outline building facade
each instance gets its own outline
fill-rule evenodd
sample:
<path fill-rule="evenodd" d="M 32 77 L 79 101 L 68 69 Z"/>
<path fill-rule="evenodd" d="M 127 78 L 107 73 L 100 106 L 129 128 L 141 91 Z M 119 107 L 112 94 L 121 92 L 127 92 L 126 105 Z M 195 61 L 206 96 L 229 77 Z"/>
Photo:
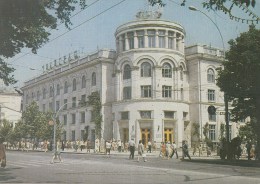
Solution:
<path fill-rule="evenodd" d="M 163 141 L 176 142 L 180 147 L 182 140 L 187 140 L 191 145 L 193 138 L 193 124 L 200 124 L 200 137 L 203 138 L 203 127 L 208 126 L 207 136 L 214 142 L 218 142 L 221 132 L 220 127 L 224 122 L 224 103 L 223 94 L 216 85 L 217 70 L 224 58 L 223 50 L 203 45 L 184 46 L 185 30 L 180 24 L 155 18 L 140 18 L 118 27 L 115 32 L 116 50 L 103 49 L 87 56 L 70 56 L 62 61 L 55 61 L 53 65 L 47 65 L 43 74 L 26 82 L 22 89 L 24 93 L 23 105 L 25 109 L 33 100 L 37 102 L 41 111 L 51 110 L 56 112 L 63 125 L 64 131 L 62 139 L 70 140 L 83 139 L 84 132 L 88 131 L 89 139 L 95 141 L 95 125 L 93 121 L 92 106 L 81 106 L 78 101 L 88 101 L 88 96 L 97 91 L 100 95 L 102 107 L 101 111 L 102 117 L 102 129 L 101 134 L 103 139 L 114 139 L 126 142 L 130 139 L 143 140 L 145 144 L 150 140 L 159 143 Z M 239 124 L 231 123 L 231 137 L 235 137 Z M 211 105 L 217 108 L 216 114 L 210 115 L 207 108 Z"/>
<path fill-rule="evenodd" d="M 4 87 L 4 84 L 0 87 L 0 126 L 1 126 L 4 119 L 7 120 L 13 124 L 13 128 L 14 127 L 16 123 L 20 120 L 22 115 L 21 110 L 21 101 L 22 97 L 13 90 L 8 89 Z"/>

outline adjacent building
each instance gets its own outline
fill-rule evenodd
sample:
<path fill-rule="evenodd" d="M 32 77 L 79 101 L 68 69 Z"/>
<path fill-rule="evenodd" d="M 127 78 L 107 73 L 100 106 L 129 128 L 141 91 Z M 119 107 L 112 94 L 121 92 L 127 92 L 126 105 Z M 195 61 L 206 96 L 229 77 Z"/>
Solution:
<path fill-rule="evenodd" d="M 188 140 L 190 144 L 193 139 L 193 124 L 199 124 L 200 137 L 204 137 L 202 127 L 208 126 L 207 136 L 215 143 L 219 140 L 221 124 L 224 124 L 224 103 L 223 94 L 216 85 L 217 68 L 221 66 L 224 56 L 223 50 L 209 46 L 199 44 L 185 47 L 185 29 L 179 24 L 161 19 L 157 16 L 144 13 L 135 20 L 119 26 L 115 32 L 116 50 L 102 49 L 86 56 L 80 56 L 76 53 L 66 58 L 55 61 L 51 64 L 44 67 L 44 73 L 26 82 L 22 89 L 24 94 L 23 99 L 24 108 L 33 101 L 37 102 L 41 111 L 54 110 L 63 124 L 64 130 L 62 139 L 69 140 L 83 139 L 84 132 L 88 131 L 89 139 L 95 141 L 95 124 L 93 120 L 93 110 L 91 106 L 83 106 L 79 101 L 87 101 L 89 95 L 97 91 L 100 95 L 102 107 L 102 130 L 101 134 L 103 139 L 116 139 L 127 143 L 129 139 L 142 140 L 147 144 L 148 140 L 159 143 L 163 141 L 175 141 L 180 147 L 182 140 Z M 235 137 L 240 124 L 230 122 L 230 137 Z M 217 110 L 215 114 L 208 114 L 208 108 L 212 104 Z"/>

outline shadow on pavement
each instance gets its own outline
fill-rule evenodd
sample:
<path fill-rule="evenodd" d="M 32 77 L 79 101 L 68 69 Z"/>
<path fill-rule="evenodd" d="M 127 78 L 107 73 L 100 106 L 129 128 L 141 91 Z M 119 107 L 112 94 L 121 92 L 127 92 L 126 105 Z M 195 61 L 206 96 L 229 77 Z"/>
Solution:
<path fill-rule="evenodd" d="M 229 160 L 213 159 L 206 159 L 200 158 L 202 159 L 196 158 L 198 159 L 185 160 L 185 159 L 181 161 L 187 162 L 198 163 L 214 164 L 227 165 L 235 166 L 246 167 L 255 167 L 260 168 L 260 161 L 252 160 Z"/>

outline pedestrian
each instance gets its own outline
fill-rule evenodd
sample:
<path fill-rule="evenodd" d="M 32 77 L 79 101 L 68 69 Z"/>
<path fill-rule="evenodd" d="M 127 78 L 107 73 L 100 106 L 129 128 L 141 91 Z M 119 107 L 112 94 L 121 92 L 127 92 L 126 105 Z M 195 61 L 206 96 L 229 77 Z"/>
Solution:
<path fill-rule="evenodd" d="M 84 141 L 82 139 L 80 142 L 80 145 L 81 153 L 84 148 Z"/>
<path fill-rule="evenodd" d="M 169 159 L 172 152 L 171 145 L 172 144 L 168 141 L 166 144 L 166 155 L 167 159 Z"/>
<path fill-rule="evenodd" d="M 6 149 L 4 143 L 3 145 L 4 139 L 5 138 L 0 138 L 0 157 L 1 167 L 4 168 L 6 167 L 6 150 L 5 152 Z"/>
<path fill-rule="evenodd" d="M 121 152 L 122 148 L 122 144 L 121 140 L 118 140 L 118 152 Z"/>
<path fill-rule="evenodd" d="M 63 152 L 65 148 L 65 141 L 63 140 L 61 144 L 61 148 Z"/>
<path fill-rule="evenodd" d="M 86 144 L 87 149 L 87 153 L 90 153 L 91 143 L 88 139 L 86 142 L 87 146 Z"/>
<path fill-rule="evenodd" d="M 129 159 L 134 159 L 135 145 L 135 143 L 133 139 L 132 138 L 129 142 L 129 146 L 130 152 Z"/>
<path fill-rule="evenodd" d="M 161 142 L 160 151 L 160 152 L 159 156 L 163 158 L 165 158 L 166 154 L 166 147 L 164 142 Z"/>
<path fill-rule="evenodd" d="M 99 152 L 99 140 L 100 139 L 96 138 L 95 143 L 95 152 L 94 150 L 95 153 Z"/>
<path fill-rule="evenodd" d="M 144 153 L 144 146 L 141 140 L 139 140 L 138 149 L 138 161 L 139 163 L 139 158 L 140 156 L 143 157 L 143 161 L 146 162 L 147 160 L 146 159 L 146 155 Z"/>
<path fill-rule="evenodd" d="M 170 156 L 171 159 L 175 153 L 176 156 L 176 159 L 178 159 L 177 145 L 176 144 L 174 140 L 171 146 L 172 152 Z"/>
<path fill-rule="evenodd" d="M 112 146 L 110 141 L 106 141 L 105 145 L 106 147 L 106 153 L 108 156 L 109 158 L 110 156 L 111 146 Z"/>
<path fill-rule="evenodd" d="M 246 146 L 248 158 L 248 160 L 251 160 L 250 156 L 251 157 L 250 153 L 252 146 L 250 139 L 249 141 L 248 139 Z"/>
<path fill-rule="evenodd" d="M 148 148 L 147 153 L 150 152 L 151 154 L 152 144 L 150 140 L 149 138 L 147 145 L 148 145 Z"/>
<path fill-rule="evenodd" d="M 186 156 L 190 159 L 188 160 L 191 160 L 191 158 L 189 154 L 188 148 L 188 144 L 187 141 L 184 140 L 182 143 L 182 146 L 183 158 L 182 157 L 183 161 Z"/>
<path fill-rule="evenodd" d="M 56 144 L 56 149 L 53 156 L 51 163 L 52 165 L 54 163 L 54 159 L 58 157 L 59 161 L 62 162 L 63 162 L 61 156 L 61 147 L 62 145 L 60 141 L 58 140 Z"/>

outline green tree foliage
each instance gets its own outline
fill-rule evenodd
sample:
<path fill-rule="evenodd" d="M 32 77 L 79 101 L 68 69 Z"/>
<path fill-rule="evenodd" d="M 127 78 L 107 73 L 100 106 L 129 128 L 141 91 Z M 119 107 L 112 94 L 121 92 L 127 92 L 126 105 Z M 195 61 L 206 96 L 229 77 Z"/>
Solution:
<path fill-rule="evenodd" d="M 219 11 L 221 11 L 228 15 L 230 18 L 231 19 L 239 22 L 240 21 L 243 23 L 258 23 L 260 20 L 258 16 L 252 11 L 248 8 L 254 8 L 256 3 L 256 0 L 203 0 L 202 3 L 203 7 L 208 10 Z M 166 0 L 149 0 L 149 2 L 152 6 L 156 5 L 165 6 L 166 4 Z M 244 11 L 245 15 L 244 17 L 238 17 L 233 13 L 233 9 L 237 9 L 235 8 L 240 8 L 241 11 Z M 179 0 L 181 6 L 186 6 L 186 0 Z"/>
<path fill-rule="evenodd" d="M 254 127 L 253 129 L 252 123 L 248 122 L 247 122 L 245 126 L 240 127 L 239 132 L 239 137 L 241 137 L 243 141 L 245 141 L 250 140 L 254 142 L 255 140 L 256 142 L 256 133 Z"/>
<path fill-rule="evenodd" d="M 0 128 L 0 137 L 5 139 L 5 141 L 9 140 L 11 133 L 11 132 L 13 128 L 12 123 L 5 119 L 3 119 L 2 122 L 2 126 Z"/>
<path fill-rule="evenodd" d="M 224 68 L 218 68 L 219 76 L 217 80 L 217 84 L 223 92 L 224 91 L 227 95 L 229 100 L 233 102 L 233 109 L 231 110 L 232 118 L 235 122 L 239 120 L 244 119 L 249 116 L 251 118 L 251 122 L 257 134 L 257 138 L 260 143 L 260 119 L 259 115 L 260 109 L 260 47 L 260 30 L 257 30 L 254 26 L 250 26 L 249 31 L 241 34 L 236 40 L 229 40 L 230 50 L 226 54 L 226 60 L 223 64 Z"/>
<path fill-rule="evenodd" d="M 49 125 L 49 122 L 53 120 L 54 115 L 53 112 L 43 112 L 39 111 L 39 108 L 36 102 L 33 101 L 30 105 L 28 105 L 26 109 L 23 113 L 22 116 L 23 122 L 21 123 L 21 127 L 22 131 L 21 132 L 22 136 L 33 139 L 34 140 L 49 140 L 53 138 L 54 127 L 53 125 Z M 63 128 L 61 124 L 57 118 L 55 122 L 57 126 L 56 131 L 56 138 L 60 138 L 61 136 L 62 128 Z M 24 134 L 24 130 L 26 130 L 25 132 Z"/>
<path fill-rule="evenodd" d="M 100 95 L 98 92 L 93 92 L 89 97 L 88 95 L 88 100 L 87 104 L 91 106 L 92 106 L 92 111 L 93 111 L 92 115 L 95 117 L 93 117 L 95 124 L 95 130 L 96 134 L 99 139 L 101 138 L 101 134 L 102 126 L 101 128 L 102 122 L 101 107 L 102 109 Z"/>
<path fill-rule="evenodd" d="M 70 20 L 71 13 L 75 10 L 77 5 L 81 5 L 81 8 L 85 8 L 86 6 L 85 0 L 1 0 L 0 3 L 0 79 L 3 79 L 6 85 L 15 83 L 16 82 L 13 76 L 9 74 L 15 70 L 4 62 L 4 58 L 8 58 L 12 57 L 21 52 L 21 49 L 25 48 L 29 48 L 35 54 L 39 48 L 49 40 L 50 33 L 48 30 L 57 28 L 57 23 L 59 22 L 64 23 L 67 28 L 72 24 Z"/>

